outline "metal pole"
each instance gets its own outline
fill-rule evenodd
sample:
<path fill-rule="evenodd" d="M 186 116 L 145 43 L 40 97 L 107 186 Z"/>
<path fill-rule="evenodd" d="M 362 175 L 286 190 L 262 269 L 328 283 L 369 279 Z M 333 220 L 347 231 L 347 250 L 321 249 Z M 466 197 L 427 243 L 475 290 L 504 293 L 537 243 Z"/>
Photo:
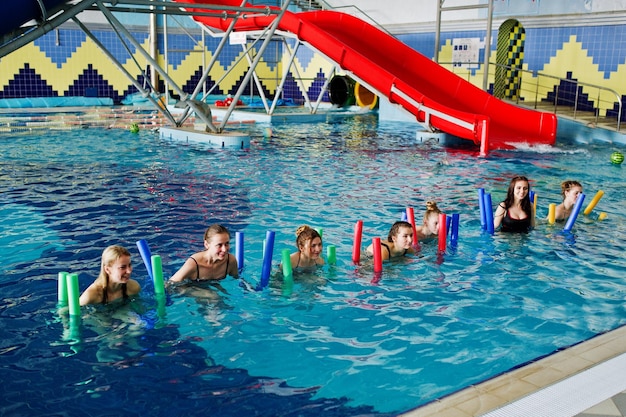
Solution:
<path fill-rule="evenodd" d="M 439 48 L 440 40 L 441 22 L 442 6 L 445 0 L 437 0 L 437 4 L 436 25 L 435 42 L 434 49 L 434 60 L 437 64 L 439 61 Z"/>
<path fill-rule="evenodd" d="M 486 91 L 488 90 L 488 82 L 489 74 L 488 70 L 489 66 L 489 61 L 491 50 L 492 23 L 493 17 L 493 0 L 488 0 L 488 7 L 487 28 L 485 42 L 484 56 L 484 60 L 483 67 L 484 65 L 483 84 L 483 90 Z"/>

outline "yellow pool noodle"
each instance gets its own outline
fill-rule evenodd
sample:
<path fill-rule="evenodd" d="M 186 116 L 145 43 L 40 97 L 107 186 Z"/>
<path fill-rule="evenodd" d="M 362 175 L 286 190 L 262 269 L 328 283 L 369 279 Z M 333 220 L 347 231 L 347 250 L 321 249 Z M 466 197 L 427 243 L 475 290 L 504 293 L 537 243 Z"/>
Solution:
<path fill-rule="evenodd" d="M 601 221 L 607 218 L 607 214 L 604 212 L 600 212 L 599 217 L 598 215 L 598 220 Z"/>
<path fill-rule="evenodd" d="M 556 209 L 556 205 L 555 203 L 551 203 L 550 205 L 549 203 L 549 211 L 548 218 L 549 224 L 554 224 L 555 222 Z"/>
<path fill-rule="evenodd" d="M 594 197 L 587 207 L 585 209 L 583 213 L 586 215 L 590 214 L 593 209 L 602 197 L 604 195 L 604 191 L 603 190 L 599 190 Z"/>

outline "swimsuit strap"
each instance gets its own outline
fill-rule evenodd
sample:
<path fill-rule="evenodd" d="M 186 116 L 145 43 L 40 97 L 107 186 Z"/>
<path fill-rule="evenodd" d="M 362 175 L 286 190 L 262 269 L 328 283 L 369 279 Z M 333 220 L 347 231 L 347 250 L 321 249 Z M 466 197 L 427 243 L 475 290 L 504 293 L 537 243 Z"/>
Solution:
<path fill-rule="evenodd" d="M 195 262 L 196 266 L 196 280 L 199 280 L 200 278 L 199 269 L 199 265 L 196 259 L 192 257 L 189 258 L 191 259 Z"/>
<path fill-rule="evenodd" d="M 390 259 L 391 257 L 391 253 L 390 249 L 388 245 L 382 242 L 381 241 L 381 246 L 385 247 L 387 250 L 389 257 Z"/>
<path fill-rule="evenodd" d="M 104 290 L 103 291 L 102 304 L 107 304 L 108 300 L 108 296 L 107 289 L 106 287 L 102 289 Z"/>
<path fill-rule="evenodd" d="M 299 266 L 301 257 L 301 253 L 299 250 L 298 255 L 298 259 L 296 267 L 293 269 L 295 269 L 299 268 L 300 264 Z"/>
<path fill-rule="evenodd" d="M 123 284 L 122 285 L 122 296 L 123 300 L 127 300 L 129 298 L 127 292 L 127 284 L 125 283 Z M 108 302 L 108 292 L 106 287 L 103 289 L 103 293 L 102 304 L 107 304 Z"/>

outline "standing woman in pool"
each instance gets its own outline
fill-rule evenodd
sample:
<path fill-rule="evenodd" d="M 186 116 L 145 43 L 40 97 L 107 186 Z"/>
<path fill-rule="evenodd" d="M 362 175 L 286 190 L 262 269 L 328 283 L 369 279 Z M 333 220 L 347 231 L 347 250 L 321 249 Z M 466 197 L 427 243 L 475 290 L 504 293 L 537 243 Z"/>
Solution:
<path fill-rule="evenodd" d="M 413 247 L 413 228 L 410 222 L 402 221 L 397 221 L 392 226 L 388 234 L 387 240 L 381 240 L 381 258 L 383 261 L 389 259 L 403 256 L 409 253 L 415 253 L 415 249 Z M 368 255 L 373 256 L 373 244 L 370 244 L 366 249 Z"/>
<path fill-rule="evenodd" d="M 131 257 L 129 252 L 125 247 L 114 245 L 106 248 L 102 253 L 100 274 L 97 278 L 80 296 L 79 301 L 81 306 L 92 304 L 106 304 L 118 300 L 127 300 L 132 296 L 138 294 L 140 290 L 140 284 L 136 281 L 130 278 L 132 272 Z"/>
<path fill-rule="evenodd" d="M 442 212 L 434 201 L 427 201 L 426 206 L 427 208 L 424 214 L 423 222 L 422 226 L 416 226 L 417 240 L 421 240 L 432 237 L 437 237 L 439 229 L 439 216 Z"/>
<path fill-rule="evenodd" d="M 559 221 L 566 220 L 570 215 L 574 207 L 578 197 L 583 191 L 582 185 L 577 181 L 571 180 L 561 182 L 561 189 L 563 198 L 563 202 L 556 206 L 555 213 L 555 220 Z"/>
<path fill-rule="evenodd" d="M 215 224 L 206 229 L 204 236 L 204 244 L 205 250 L 194 254 L 189 257 L 178 271 L 169 279 L 168 283 L 180 282 L 186 279 L 198 281 L 221 280 L 225 278 L 229 275 L 238 279 L 238 266 L 236 257 L 229 253 L 230 247 L 230 233 L 226 227 Z"/>
<path fill-rule="evenodd" d="M 301 269 L 307 269 L 318 266 L 324 265 L 324 261 L 321 255 L 323 247 L 322 239 L 318 231 L 306 225 L 301 225 L 296 231 L 296 246 L 298 250 L 290 255 L 291 266 L 294 271 Z"/>
<path fill-rule="evenodd" d="M 527 233 L 535 224 L 533 208 L 529 196 L 529 182 L 527 178 L 523 176 L 516 176 L 510 182 L 505 200 L 498 204 L 494 217 L 494 228 L 501 227 L 501 231 L 505 232 L 522 233 Z"/>

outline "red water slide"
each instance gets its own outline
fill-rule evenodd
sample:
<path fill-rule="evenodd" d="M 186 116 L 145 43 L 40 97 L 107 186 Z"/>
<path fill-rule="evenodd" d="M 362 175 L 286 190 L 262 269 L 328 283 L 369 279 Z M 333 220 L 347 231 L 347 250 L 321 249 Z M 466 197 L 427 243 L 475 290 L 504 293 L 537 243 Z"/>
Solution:
<path fill-rule="evenodd" d="M 557 120 L 555 115 L 521 108 L 498 99 L 454 74 L 388 34 L 353 16 L 343 13 L 331 11 L 320 11 L 295 13 L 287 11 L 279 22 L 278 29 L 296 35 L 298 39 L 309 44 L 347 71 L 351 72 L 358 78 L 394 103 L 400 104 L 420 121 L 449 134 L 481 144 L 481 138 L 485 139 L 481 146 L 481 150 L 513 148 L 515 143 L 542 144 L 555 144 Z M 271 24 L 276 16 L 258 15 L 237 19 L 235 30 L 244 31 L 263 29 Z M 231 22 L 232 12 L 226 11 L 224 17 L 195 16 L 196 20 L 210 27 L 226 30 Z M 240 6 L 241 2 L 237 0 L 180 0 L 189 3 L 234 6 Z M 266 7 L 258 6 L 260 13 Z"/>

